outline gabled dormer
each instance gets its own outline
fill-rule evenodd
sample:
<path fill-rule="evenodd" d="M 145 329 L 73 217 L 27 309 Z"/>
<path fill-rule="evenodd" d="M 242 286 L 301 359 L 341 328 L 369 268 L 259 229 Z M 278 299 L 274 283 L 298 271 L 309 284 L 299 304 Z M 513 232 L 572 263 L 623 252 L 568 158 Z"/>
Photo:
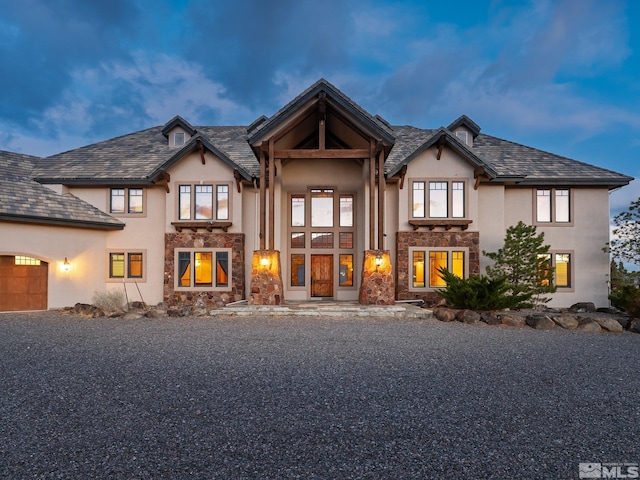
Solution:
<path fill-rule="evenodd" d="M 168 139 L 168 146 L 179 148 L 186 144 L 192 136 L 196 134 L 196 129 L 188 123 L 188 122 L 178 115 L 168 122 L 165 125 L 162 130 L 162 134 Z"/>
<path fill-rule="evenodd" d="M 465 115 L 462 115 L 448 126 L 448 130 L 452 132 L 460 142 L 466 145 L 470 148 L 473 147 L 473 142 L 480 132 L 480 127 L 475 122 Z"/>

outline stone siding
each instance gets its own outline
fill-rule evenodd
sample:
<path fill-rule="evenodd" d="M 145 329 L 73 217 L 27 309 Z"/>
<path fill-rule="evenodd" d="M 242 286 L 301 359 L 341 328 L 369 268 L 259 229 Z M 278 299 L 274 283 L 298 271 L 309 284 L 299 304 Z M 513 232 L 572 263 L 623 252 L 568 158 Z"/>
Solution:
<path fill-rule="evenodd" d="M 196 233 L 183 231 L 179 233 L 171 233 L 165 234 L 165 252 L 164 289 L 163 293 L 164 301 L 173 306 L 179 305 L 205 307 L 219 307 L 232 302 L 244 299 L 245 289 L 245 235 L 240 233 Z M 175 270 L 175 248 L 201 248 L 205 249 L 232 248 L 230 263 L 231 283 L 228 291 L 213 290 L 209 291 L 176 291 L 174 274 Z"/>
<path fill-rule="evenodd" d="M 280 252 L 276 250 L 258 250 L 253 252 L 252 271 L 250 283 L 250 293 L 248 301 L 248 305 L 279 305 L 284 304 L 283 290 L 283 286 L 280 263 Z"/>
<path fill-rule="evenodd" d="M 431 249 L 440 247 L 445 248 L 455 247 L 468 248 L 468 262 L 469 270 L 467 275 L 480 273 L 479 233 L 463 231 L 446 231 L 426 232 L 419 231 L 415 232 L 397 232 L 396 285 L 396 299 L 401 300 L 423 299 L 428 306 L 440 301 L 441 297 L 435 292 L 430 290 L 418 291 L 410 291 L 409 286 L 412 273 L 412 267 L 409 252 L 409 247 L 423 247 Z"/>
<path fill-rule="evenodd" d="M 393 271 L 389 251 L 373 250 L 366 250 L 364 254 L 361 285 L 359 293 L 359 303 L 363 305 L 395 305 L 395 293 Z"/>

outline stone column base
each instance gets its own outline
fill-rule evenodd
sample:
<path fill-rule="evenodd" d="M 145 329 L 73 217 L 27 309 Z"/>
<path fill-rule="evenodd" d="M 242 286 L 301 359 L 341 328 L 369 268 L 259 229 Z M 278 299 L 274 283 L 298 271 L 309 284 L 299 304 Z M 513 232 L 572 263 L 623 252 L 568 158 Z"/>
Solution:
<path fill-rule="evenodd" d="M 257 250 L 253 252 L 252 267 L 252 271 L 250 283 L 250 293 L 248 301 L 248 305 L 279 305 L 284 304 L 283 291 L 283 286 L 280 263 L 280 252 L 276 250 Z"/>
<path fill-rule="evenodd" d="M 388 250 L 366 250 L 364 256 L 362 274 L 362 279 L 359 294 L 359 303 L 365 305 L 395 305 L 395 286 L 390 255 Z"/>

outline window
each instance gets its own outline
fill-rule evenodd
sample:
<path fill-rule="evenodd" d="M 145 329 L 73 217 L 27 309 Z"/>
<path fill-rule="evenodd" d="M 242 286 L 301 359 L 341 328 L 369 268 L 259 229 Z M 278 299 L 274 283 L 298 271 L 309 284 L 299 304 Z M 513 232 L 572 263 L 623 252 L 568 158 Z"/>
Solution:
<path fill-rule="evenodd" d="M 468 132 L 461 130 L 457 131 L 456 130 L 455 134 L 458 140 L 466 145 L 468 144 Z"/>
<path fill-rule="evenodd" d="M 144 189 L 140 188 L 110 188 L 110 213 L 122 215 L 138 215 L 144 213 L 144 204 L 145 202 Z"/>
<path fill-rule="evenodd" d="M 145 251 L 110 251 L 108 254 L 108 281 L 145 281 L 145 265 L 144 263 Z"/>
<path fill-rule="evenodd" d="M 176 251 L 176 289 L 203 290 L 229 290 L 231 283 L 231 275 L 229 261 L 231 254 L 231 249 L 210 250 L 208 249 L 186 249 Z"/>
<path fill-rule="evenodd" d="M 412 182 L 411 196 L 412 204 L 412 218 L 417 219 L 421 219 L 432 218 L 436 219 L 459 218 L 465 218 L 466 214 L 466 200 L 465 196 L 466 182 L 462 181 L 435 180 L 433 181 L 417 180 Z"/>
<path fill-rule="evenodd" d="M 535 192 L 536 223 L 549 223 L 570 224 L 571 220 L 571 214 L 570 189 L 565 189 L 548 188 L 550 189 L 536 189 Z"/>
<path fill-rule="evenodd" d="M 14 259 L 14 264 L 17 265 L 24 265 L 37 266 L 41 265 L 41 261 L 39 259 L 31 257 L 23 256 L 15 256 Z"/>
<path fill-rule="evenodd" d="M 334 202 L 332 189 L 315 189 L 311 191 L 311 227 L 333 227 L 333 210 Z"/>
<path fill-rule="evenodd" d="M 292 254 L 291 257 L 291 286 L 305 286 L 305 254 Z"/>
<path fill-rule="evenodd" d="M 464 278 L 466 270 L 466 250 L 445 249 L 429 250 L 417 248 L 410 250 L 410 258 L 412 267 L 412 275 L 410 281 L 410 290 L 430 288 L 439 288 L 447 286 L 438 270 L 441 268 L 445 268 L 460 278 Z"/>
<path fill-rule="evenodd" d="M 185 144 L 185 133 L 181 132 L 175 132 L 173 136 L 174 140 L 174 146 L 181 146 Z"/>
<path fill-rule="evenodd" d="M 339 286 L 353 286 L 353 254 L 340 254 L 339 257 Z"/>
<path fill-rule="evenodd" d="M 353 195 L 340 195 L 340 227 L 353 227 L 353 215 L 354 199 Z"/>
<path fill-rule="evenodd" d="M 545 261 L 544 263 L 554 269 L 554 285 L 561 291 L 564 289 L 572 289 L 572 268 L 571 263 L 572 253 L 557 253 L 553 252 L 543 256 Z"/>
<path fill-rule="evenodd" d="M 179 220 L 229 220 L 230 216 L 230 192 L 228 184 L 198 184 L 188 185 L 179 185 L 178 192 L 178 216 Z"/>

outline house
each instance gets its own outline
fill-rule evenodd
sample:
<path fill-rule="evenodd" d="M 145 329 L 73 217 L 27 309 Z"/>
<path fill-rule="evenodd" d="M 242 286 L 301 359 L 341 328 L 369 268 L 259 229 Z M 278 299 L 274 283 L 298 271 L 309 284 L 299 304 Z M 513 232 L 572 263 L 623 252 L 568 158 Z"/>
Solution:
<path fill-rule="evenodd" d="M 155 303 L 214 305 L 246 300 L 257 305 L 326 298 L 377 305 L 418 298 L 433 302 L 443 282 L 436 269 L 443 265 L 461 277 L 483 272 L 488 261 L 481 253 L 501 248 L 506 228 L 521 221 L 538 226 L 550 247 L 558 289 L 550 304 L 562 307 L 585 299 L 606 306 L 609 259 L 602 249 L 609 239 L 609 191 L 630 183 L 631 177 L 481 133 L 480 126 L 464 114 L 446 127 L 431 129 L 392 125 L 366 110 L 322 78 L 269 118 L 262 116 L 249 126 L 194 126 L 179 116 L 158 126 L 44 158 L 0 152 L 0 310 L 45 309 L 91 301 L 94 292 L 123 289 L 129 299 Z"/>

